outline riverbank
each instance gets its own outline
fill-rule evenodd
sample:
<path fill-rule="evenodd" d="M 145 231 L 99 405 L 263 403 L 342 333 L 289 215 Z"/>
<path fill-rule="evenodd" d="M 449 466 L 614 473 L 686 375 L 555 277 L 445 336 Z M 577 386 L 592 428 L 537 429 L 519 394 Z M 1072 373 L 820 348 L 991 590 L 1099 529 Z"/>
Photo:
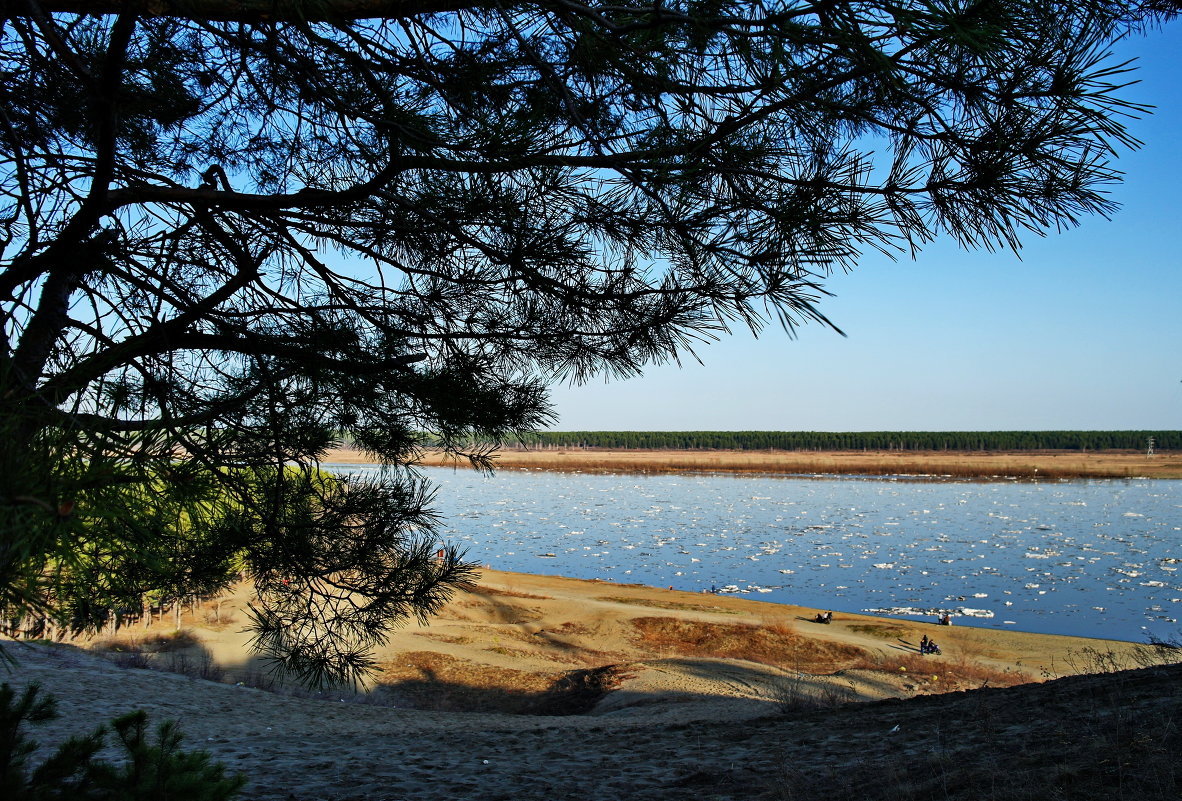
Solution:
<path fill-rule="evenodd" d="M 370 692 L 299 692 L 269 683 L 242 630 L 249 588 L 185 612 L 179 637 L 168 620 L 75 647 L 5 644 L 21 663 L 6 680 L 19 686 L 37 682 L 56 697 L 66 717 L 31 732 L 41 743 L 54 744 L 135 708 L 179 722 L 187 740 L 251 779 L 244 798 L 281 801 L 404 799 L 649 799 L 825 799 L 930 798 L 905 794 L 955 765 L 961 794 L 942 791 L 931 798 L 1015 799 L 1027 784 L 1049 798 L 1050 787 L 1082 779 L 1076 798 L 1102 798 L 1106 779 L 1091 772 L 1116 759 L 1121 789 L 1147 799 L 1170 798 L 1178 785 L 1170 770 L 1178 730 L 1157 725 L 1182 713 L 1178 670 L 1099 684 L 1090 679 L 1041 683 L 1061 676 L 1139 666 L 1147 652 L 1134 644 L 883 619 L 838 612 L 830 625 L 813 622 L 819 610 L 610 582 L 484 571 L 472 591 L 459 594 L 427 625 L 400 629 L 377 654 L 382 671 Z M 924 635 L 940 642 L 941 655 L 919 655 L 918 644 Z M 1139 772 L 1151 767 L 1153 786 L 1141 787 Z M 183 676 L 137 667 L 145 664 L 181 670 Z"/>
<path fill-rule="evenodd" d="M 1182 453 L 1096 452 L 1038 451 L 992 452 L 912 451 L 850 452 L 624 450 L 591 449 L 541 450 L 508 449 L 497 452 L 494 464 L 502 468 L 595 472 L 663 473 L 676 472 L 724 472 L 790 474 L 931 475 L 970 478 L 1070 479 L 1075 478 L 1139 478 L 1182 479 Z M 330 452 L 323 461 L 333 463 L 364 463 L 369 459 L 355 450 L 339 449 Z M 428 465 L 454 465 L 455 461 L 442 453 L 425 452 L 421 463 Z"/>

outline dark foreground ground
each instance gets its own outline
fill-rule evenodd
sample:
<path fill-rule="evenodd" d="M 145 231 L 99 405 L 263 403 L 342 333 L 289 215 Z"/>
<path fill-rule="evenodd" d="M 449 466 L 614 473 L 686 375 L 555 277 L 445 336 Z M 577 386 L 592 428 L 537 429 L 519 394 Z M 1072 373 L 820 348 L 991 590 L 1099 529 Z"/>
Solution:
<path fill-rule="evenodd" d="M 724 769 L 716 762 L 679 781 L 699 798 L 735 799 L 756 797 L 800 801 L 825 799 L 927 801 L 1046 801 L 1050 799 L 1182 799 L 1182 666 L 1174 665 L 1103 675 L 1074 677 L 1004 689 L 978 690 L 819 711 L 751 724 L 716 734 L 721 742 L 757 737 L 767 743 L 767 761 Z M 666 790 L 652 798 L 675 798 Z"/>
<path fill-rule="evenodd" d="M 412 801 L 479 799 L 514 801 L 685 801 L 689 799 L 797 801 L 1007 801 L 1100 800 L 1175 801 L 1182 797 L 1182 664 L 1069 678 L 1008 688 L 987 688 L 901 700 L 807 708 L 784 704 L 774 713 L 757 719 L 667 720 L 584 715 L 553 717 L 436 713 L 343 703 L 339 698 L 299 698 L 157 672 L 117 668 L 90 655 L 43 651 L 22 656 L 22 667 L 8 679 L 17 685 L 33 680 L 58 697 L 64 719 L 32 733 L 46 744 L 88 727 L 131 699 L 155 719 L 178 719 L 190 746 L 202 748 L 251 780 L 243 798 L 288 801 Z"/>

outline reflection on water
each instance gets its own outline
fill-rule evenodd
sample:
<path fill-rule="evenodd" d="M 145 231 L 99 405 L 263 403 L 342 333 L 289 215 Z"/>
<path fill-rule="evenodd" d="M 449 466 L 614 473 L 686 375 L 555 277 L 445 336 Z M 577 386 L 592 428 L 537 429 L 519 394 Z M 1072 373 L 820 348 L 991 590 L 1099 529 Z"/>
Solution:
<path fill-rule="evenodd" d="M 682 590 L 746 593 L 763 600 L 848 611 L 913 616 L 929 620 L 946 610 L 961 624 L 1142 641 L 1148 634 L 1177 637 L 1182 603 L 1182 505 L 1178 482 L 1159 480 L 1096 480 L 1047 483 L 896 480 L 876 477 L 799 478 L 716 475 L 607 475 L 504 470 L 489 478 L 471 472 L 437 468 L 424 471 L 440 487 L 435 505 L 445 517 L 444 538 L 466 545 L 469 558 L 497 569 L 669 586 Z M 366 469 L 339 465 L 342 472 Z"/>

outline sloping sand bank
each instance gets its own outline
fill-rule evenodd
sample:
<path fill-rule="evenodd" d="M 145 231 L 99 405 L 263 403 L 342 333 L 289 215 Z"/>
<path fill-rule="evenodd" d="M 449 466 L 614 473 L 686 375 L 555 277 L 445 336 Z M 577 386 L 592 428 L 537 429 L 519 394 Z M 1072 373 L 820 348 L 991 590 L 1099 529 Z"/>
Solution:
<path fill-rule="evenodd" d="M 429 627 L 409 626 L 379 655 L 385 669 L 370 693 L 290 694 L 245 685 L 263 682 L 257 665 L 243 649 L 245 588 L 219 606 L 207 603 L 182 623 L 198 642 L 188 647 L 145 655 L 141 646 L 167 635 L 171 620 L 97 644 L 118 661 L 150 659 L 194 672 L 221 673 L 222 683 L 119 665 L 75 647 L 6 645 L 21 663 L 8 680 L 16 685 L 37 681 L 58 698 L 65 716 L 35 733 L 44 744 L 65 738 L 137 707 L 148 710 L 155 720 L 178 719 L 190 744 L 209 751 L 251 779 L 245 798 L 310 800 L 312 799 L 896 798 L 899 785 L 922 786 L 932 771 L 999 770 L 999 754 L 1024 755 L 1005 796 L 952 792 L 909 797 L 1017 798 L 1032 779 L 1021 771 L 1053 771 L 1055 782 L 1079 784 L 1074 798 L 1103 786 L 1101 751 L 1144 798 L 1178 787 L 1171 762 L 1153 757 L 1163 748 L 1174 753 L 1178 728 L 1154 723 L 1163 714 L 1182 720 L 1182 673 L 1134 673 L 1102 684 L 1048 682 L 1007 690 L 956 691 L 1079 671 L 1136 665 L 1137 645 L 837 615 L 831 625 L 812 623 L 815 610 L 627 585 L 486 571 L 476 591 L 458 596 Z M 944 654 L 922 657 L 914 650 L 920 635 L 938 638 Z M 896 795 L 875 795 L 876 788 L 895 786 Z M 1130 747 L 1136 766 L 1120 767 Z"/>

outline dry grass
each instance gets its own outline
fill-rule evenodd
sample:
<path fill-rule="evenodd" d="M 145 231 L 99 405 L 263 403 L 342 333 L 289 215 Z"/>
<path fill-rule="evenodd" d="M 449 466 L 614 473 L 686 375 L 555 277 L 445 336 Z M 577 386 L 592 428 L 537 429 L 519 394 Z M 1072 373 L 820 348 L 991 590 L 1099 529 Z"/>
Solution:
<path fill-rule="evenodd" d="M 1105 646 L 1096 647 L 1088 646 L 1068 653 L 1062 660 L 1062 665 L 1057 665 L 1052 659 L 1051 666 L 1045 669 L 1045 678 L 1059 677 L 1061 666 L 1067 675 L 1118 673 L 1134 669 L 1182 663 L 1182 645 L 1175 642 L 1159 642 L 1138 645 L 1130 649 L 1118 650 Z"/>
<path fill-rule="evenodd" d="M 430 640 L 451 644 L 460 645 L 466 645 L 474 642 L 472 637 L 464 635 L 457 635 L 436 631 L 427 630 L 420 633 L 420 636 Z"/>
<path fill-rule="evenodd" d="M 619 666 L 609 665 L 586 669 L 541 673 L 500 668 L 479 664 L 433 652 L 411 652 L 402 655 L 398 661 L 382 664 L 382 680 L 372 694 L 377 702 L 403 707 L 444 711 L 487 712 L 538 715 L 571 715 L 586 712 L 606 693 L 618 685 L 624 671 Z"/>
<path fill-rule="evenodd" d="M 680 611 L 705 612 L 715 614 L 737 615 L 743 613 L 738 610 L 725 609 L 716 605 L 697 604 L 641 598 L 614 596 L 600 596 L 594 600 L 630 605 Z"/>
<path fill-rule="evenodd" d="M 477 584 L 472 589 L 461 591 L 465 594 L 469 594 L 489 596 L 496 596 L 540 600 L 551 600 L 550 596 L 545 596 L 521 592 L 510 589 L 504 589 L 496 588 L 486 585 Z"/>
<path fill-rule="evenodd" d="M 118 653 L 155 654 L 173 652 L 198 646 L 201 640 L 189 630 L 177 630 L 163 633 L 155 632 L 144 634 L 130 634 L 97 640 L 91 645 L 92 649 L 99 652 Z"/>
<path fill-rule="evenodd" d="M 842 681 L 836 675 L 827 681 L 818 682 L 815 676 L 797 673 L 789 673 L 770 686 L 770 697 L 782 714 L 790 714 L 821 709 L 830 709 L 858 702 L 858 694 L 854 685 Z"/>
<path fill-rule="evenodd" d="M 534 631 L 506 627 L 488 635 L 489 645 L 482 650 L 514 658 L 527 657 L 554 664 L 596 667 L 630 660 L 629 654 L 599 650 L 591 646 L 594 631 L 586 625 L 568 621 L 560 625 Z"/>
<path fill-rule="evenodd" d="M 1068 478 L 1113 477 L 1182 478 L 1182 453 L 1163 453 L 1147 458 L 1144 453 L 1122 452 L 1027 451 L 1007 452 L 958 452 L 954 451 L 902 452 L 861 451 L 849 452 L 608 450 L 604 449 L 539 450 L 535 451 L 506 449 L 496 454 L 499 467 L 594 472 L 731 472 L 801 474 L 937 475 L 956 477 L 976 477 Z M 423 464 L 451 464 L 443 454 L 427 453 Z M 333 455 L 347 461 L 348 452 Z"/>
<path fill-rule="evenodd" d="M 441 618 L 449 618 L 457 620 L 465 620 L 470 618 L 465 614 L 465 610 L 472 610 L 476 618 L 500 624 L 521 624 L 533 622 L 542 619 L 543 613 L 539 608 L 510 605 L 501 605 L 489 601 L 474 599 L 468 595 L 469 600 L 458 600 L 449 604 Z"/>
<path fill-rule="evenodd" d="M 566 621 L 556 628 L 550 629 L 550 633 L 556 634 L 560 636 L 567 636 L 571 637 L 582 636 L 588 636 L 592 634 L 592 629 L 585 624 L 572 621 Z"/>
<path fill-rule="evenodd" d="M 98 640 L 92 644 L 91 649 L 122 667 L 158 670 L 213 681 L 222 681 L 225 677 L 225 670 L 215 662 L 208 650 L 202 646 L 198 636 L 187 630 L 178 630 L 173 632 L 123 636 Z"/>
<path fill-rule="evenodd" d="M 232 608 L 227 605 L 224 598 L 216 598 L 204 602 L 201 606 L 201 620 L 205 626 L 216 631 L 221 631 L 238 622 L 237 617 Z"/>
<path fill-rule="evenodd" d="M 805 638 L 783 623 L 760 625 L 708 622 L 659 617 L 642 617 L 632 620 L 636 633 L 635 644 L 658 655 L 671 651 L 681 655 L 739 659 L 812 672 L 832 672 L 866 657 L 865 651 L 853 646 Z"/>
<path fill-rule="evenodd" d="M 853 623 L 848 625 L 848 629 L 854 632 L 877 638 L 889 640 L 914 638 L 918 630 L 891 624 L 883 624 L 875 623 L 869 624 Z"/>
<path fill-rule="evenodd" d="M 1033 677 L 1017 668 L 999 668 L 977 661 L 969 656 L 923 655 L 916 653 L 902 653 L 887 655 L 879 653 L 855 664 L 851 667 L 908 676 L 907 688 L 917 692 L 942 693 L 971 688 L 992 687 L 1009 687 L 1034 681 Z"/>

